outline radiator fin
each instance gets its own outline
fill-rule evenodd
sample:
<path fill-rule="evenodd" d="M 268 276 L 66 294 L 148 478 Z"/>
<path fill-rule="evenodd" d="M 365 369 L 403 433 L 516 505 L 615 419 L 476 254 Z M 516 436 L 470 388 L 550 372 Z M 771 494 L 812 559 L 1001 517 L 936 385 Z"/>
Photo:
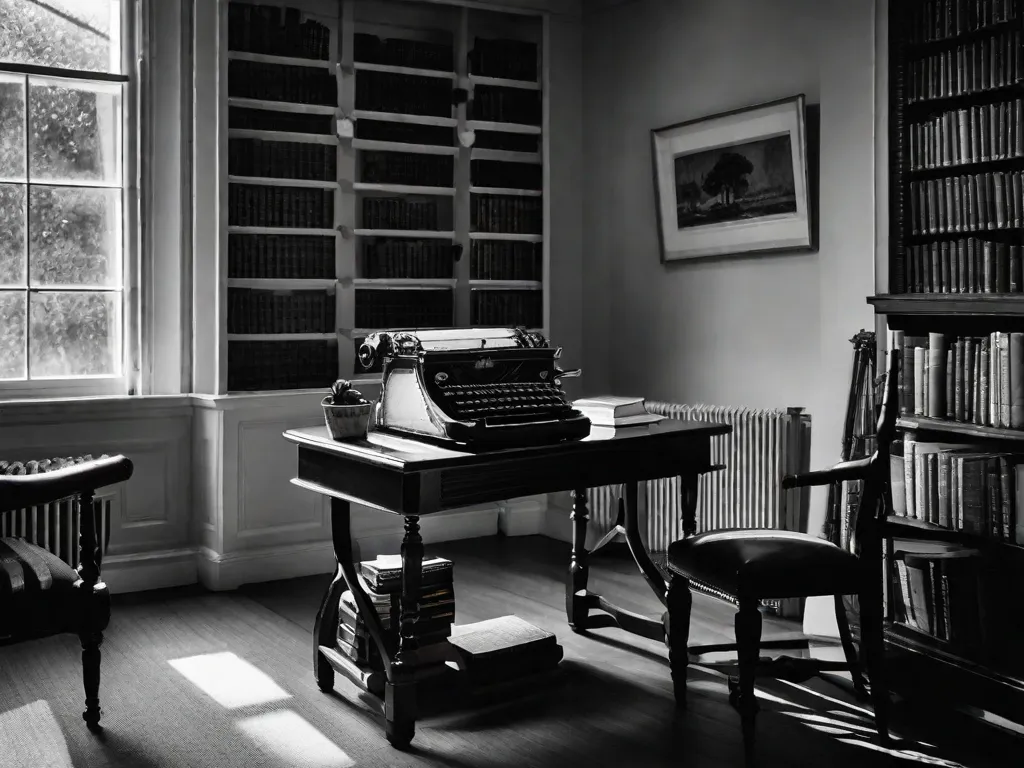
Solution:
<path fill-rule="evenodd" d="M 12 511 L 0 515 L 0 537 L 17 537 L 44 548 L 69 564 L 72 568 L 79 566 L 79 518 L 75 508 L 77 500 L 74 496 L 62 500 L 30 508 Z M 93 500 L 94 514 L 98 524 L 97 536 L 101 558 L 106 554 L 109 536 L 111 510 L 113 494 L 95 496 Z"/>

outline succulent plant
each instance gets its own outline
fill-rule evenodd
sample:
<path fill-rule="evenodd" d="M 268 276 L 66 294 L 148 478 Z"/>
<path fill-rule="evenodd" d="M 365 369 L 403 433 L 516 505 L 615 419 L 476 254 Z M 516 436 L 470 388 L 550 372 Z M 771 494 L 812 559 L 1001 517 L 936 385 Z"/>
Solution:
<path fill-rule="evenodd" d="M 361 392 L 353 388 L 350 380 L 338 379 L 331 387 L 331 403 L 334 405 L 363 405 L 370 403 L 362 396 Z"/>

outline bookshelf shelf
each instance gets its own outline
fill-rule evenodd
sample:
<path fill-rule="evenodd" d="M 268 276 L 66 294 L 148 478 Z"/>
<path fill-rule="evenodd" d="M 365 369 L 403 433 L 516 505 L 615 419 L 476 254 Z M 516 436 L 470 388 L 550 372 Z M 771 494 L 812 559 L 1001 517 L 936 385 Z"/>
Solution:
<path fill-rule="evenodd" d="M 307 188 L 338 189 L 338 181 L 319 180 L 297 179 L 278 177 L 253 177 L 228 175 L 228 183 L 237 183 L 268 186 Z"/>
<path fill-rule="evenodd" d="M 456 190 L 452 188 L 437 186 L 424 186 L 397 184 L 367 183 L 357 182 L 352 185 L 355 192 L 374 192 L 400 194 L 417 195 L 455 196 Z"/>
<path fill-rule="evenodd" d="M 297 341 L 336 341 L 337 337 L 336 333 L 326 332 L 321 333 L 263 333 L 241 334 L 227 334 L 228 341 L 270 341 L 274 342 Z"/>
<path fill-rule="evenodd" d="M 1024 644 L 1024 633 L 1014 618 L 1024 603 L 1024 430 L 1006 427 L 1019 422 L 1024 383 L 1024 278 L 1021 180 L 1024 176 L 1024 139 L 1020 130 L 1024 99 L 1024 63 L 1020 57 L 1024 1 L 983 0 L 973 3 L 915 2 L 889 4 L 888 45 L 889 200 L 888 293 L 866 299 L 889 328 L 889 350 L 901 356 L 897 439 L 892 446 L 891 504 L 883 529 L 886 540 L 885 596 L 886 636 L 899 694 L 933 697 L 1018 721 L 1024 709 L 1024 671 L 1019 650 Z M 914 558 L 898 556 L 899 542 L 914 542 Z"/>
<path fill-rule="evenodd" d="M 483 85 L 512 88 L 531 90 L 540 90 L 540 83 L 535 81 L 529 81 L 489 77 L 470 74 L 469 79 L 473 85 Z"/>
<path fill-rule="evenodd" d="M 298 132 L 278 131 L 251 129 L 229 128 L 228 133 L 228 139 L 256 139 L 268 141 L 323 144 L 328 145 L 337 145 L 339 141 L 338 137 L 332 134 L 318 134 Z"/>
<path fill-rule="evenodd" d="M 470 187 L 470 192 L 474 194 L 497 195 L 508 195 L 530 197 L 541 197 L 544 193 L 540 190 L 524 189 L 489 187 L 474 187 Z"/>
<path fill-rule="evenodd" d="M 529 125 L 514 123 L 476 120 L 470 120 L 466 122 L 468 128 L 475 131 L 490 131 L 511 133 L 532 134 L 540 135 L 542 132 L 542 127 L 535 125 Z"/>
<path fill-rule="evenodd" d="M 543 241 L 543 235 L 537 234 L 507 233 L 473 232 L 469 232 L 470 240 L 518 241 L 525 242 L 539 243 Z"/>
<path fill-rule="evenodd" d="M 216 393 L 314 389 L 354 375 L 357 345 L 373 330 L 466 327 L 483 320 L 496 327 L 546 325 L 548 243 L 542 230 L 548 181 L 545 163 L 546 17 L 540 12 L 507 11 L 458 2 L 363 0 L 293 4 L 286 0 L 232 0 L 221 44 L 222 141 L 219 197 L 229 208 L 220 218 L 218 280 L 221 349 L 227 350 L 216 372 Z M 459 133 L 476 130 L 476 146 L 463 147 Z M 276 32 L 300 18 L 301 36 Z M 456 87 L 468 90 L 468 102 L 452 98 Z"/>
<path fill-rule="evenodd" d="M 380 64 L 357 61 L 353 63 L 353 68 L 356 72 L 363 71 L 368 71 L 381 72 L 414 76 L 438 78 L 448 80 L 456 80 L 458 75 L 454 72 L 449 72 L 438 70 L 392 65 Z"/>
<path fill-rule="evenodd" d="M 306 104 L 258 99 L 238 97 L 229 97 L 228 102 L 229 106 L 260 110 L 266 110 L 304 114 L 327 115 L 335 115 L 338 111 L 337 107 L 317 104 Z"/>
<path fill-rule="evenodd" d="M 402 238 L 419 239 L 445 239 L 450 240 L 455 238 L 455 231 L 415 230 L 393 229 L 364 229 L 358 228 L 353 231 L 355 235 L 362 237 Z"/>
<path fill-rule="evenodd" d="M 474 147 L 471 151 L 471 160 L 492 160 L 523 163 L 539 164 L 543 162 L 542 155 L 538 153 L 510 151 Z"/>
<path fill-rule="evenodd" d="M 351 114 L 355 119 L 423 125 L 450 127 L 456 127 L 458 123 L 456 118 L 440 116 L 371 111 L 355 109 Z"/>
<path fill-rule="evenodd" d="M 329 60 L 286 56 L 238 51 L 228 51 L 228 59 L 263 63 L 331 69 L 335 66 Z"/>
<path fill-rule="evenodd" d="M 373 140 L 365 139 L 352 139 L 352 147 L 358 150 L 381 151 L 388 151 L 415 154 L 445 155 L 458 156 L 460 147 L 431 144 L 421 144 Z"/>

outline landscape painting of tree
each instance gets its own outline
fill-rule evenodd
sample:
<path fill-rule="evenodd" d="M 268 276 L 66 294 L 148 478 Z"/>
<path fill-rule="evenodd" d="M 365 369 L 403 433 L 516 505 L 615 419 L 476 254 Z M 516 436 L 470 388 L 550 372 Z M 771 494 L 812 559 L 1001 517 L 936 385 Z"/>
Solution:
<path fill-rule="evenodd" d="M 727 146 L 677 155 L 674 159 L 677 228 L 681 229 L 709 224 L 753 219 L 780 214 L 788 214 L 797 212 L 797 201 L 794 181 L 792 148 L 790 134 L 785 134 Z"/>

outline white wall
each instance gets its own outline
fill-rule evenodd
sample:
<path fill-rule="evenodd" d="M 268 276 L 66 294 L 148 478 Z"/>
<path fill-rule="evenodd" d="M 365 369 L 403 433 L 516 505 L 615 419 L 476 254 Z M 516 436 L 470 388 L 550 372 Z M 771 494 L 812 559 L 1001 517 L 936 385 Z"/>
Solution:
<path fill-rule="evenodd" d="M 804 406 L 813 417 L 811 464 L 820 468 L 837 460 L 852 363 L 850 339 L 859 329 L 875 327 L 866 297 L 874 292 L 875 217 L 874 66 L 874 0 L 724 0 L 696 3 L 639 0 L 586 15 L 584 22 L 584 303 L 583 312 L 585 389 L 683 402 L 760 407 Z M 819 252 L 728 258 L 669 265 L 660 264 L 649 133 L 650 129 L 800 93 L 820 108 L 820 245 Z M 812 497 L 811 530 L 820 526 L 825 497 L 819 492 Z"/>

